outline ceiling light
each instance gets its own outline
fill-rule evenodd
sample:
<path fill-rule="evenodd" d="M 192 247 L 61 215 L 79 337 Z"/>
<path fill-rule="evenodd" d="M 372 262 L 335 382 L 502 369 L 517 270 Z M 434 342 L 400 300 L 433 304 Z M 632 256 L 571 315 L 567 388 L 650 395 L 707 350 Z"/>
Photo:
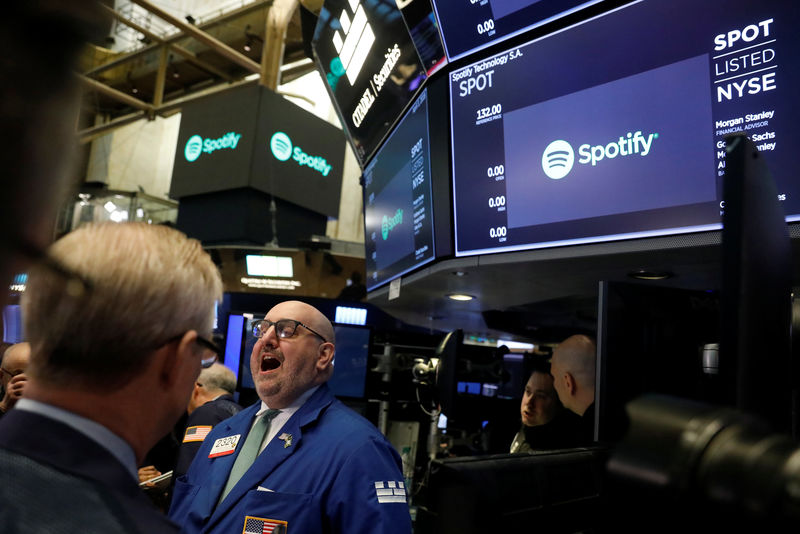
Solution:
<path fill-rule="evenodd" d="M 674 276 L 672 272 L 666 271 L 652 271 L 644 269 L 638 269 L 640 270 L 629 272 L 627 276 L 634 279 L 643 280 L 663 280 L 668 279 Z"/>
<path fill-rule="evenodd" d="M 471 295 L 465 294 L 447 294 L 449 295 L 445 295 L 450 299 L 458 301 L 469 301 L 474 299 L 475 297 Z"/>

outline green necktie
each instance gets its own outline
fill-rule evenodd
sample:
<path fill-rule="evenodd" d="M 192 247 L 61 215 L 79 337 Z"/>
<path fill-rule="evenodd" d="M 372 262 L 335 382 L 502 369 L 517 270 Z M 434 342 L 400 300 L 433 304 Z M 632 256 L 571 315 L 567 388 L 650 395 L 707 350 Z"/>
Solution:
<path fill-rule="evenodd" d="M 256 422 L 248 434 L 231 470 L 225 487 L 222 493 L 218 504 L 222 502 L 236 484 L 253 463 L 258 455 L 262 444 L 269 430 L 272 419 L 280 413 L 280 410 L 274 410 L 270 409 L 265 412 Z"/>

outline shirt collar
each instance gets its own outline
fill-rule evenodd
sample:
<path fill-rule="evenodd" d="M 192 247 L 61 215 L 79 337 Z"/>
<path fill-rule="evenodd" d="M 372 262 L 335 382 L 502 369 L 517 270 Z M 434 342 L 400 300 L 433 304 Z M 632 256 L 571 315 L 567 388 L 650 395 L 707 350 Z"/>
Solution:
<path fill-rule="evenodd" d="M 281 416 L 285 416 L 286 419 L 295 413 L 311 396 L 319 387 L 319 385 L 313 387 L 302 394 L 292 403 L 288 407 L 280 409 Z M 260 416 L 269 409 L 270 409 L 266 402 L 262 400 L 260 408 L 256 415 L 256 417 Z"/>
<path fill-rule="evenodd" d="M 13 408 L 34 413 L 54 420 L 63 423 L 96 442 L 110 452 L 126 469 L 138 484 L 138 474 L 136 464 L 135 454 L 132 448 L 125 440 L 102 425 L 96 422 L 67 410 L 53 405 L 30 399 L 21 398 Z"/>

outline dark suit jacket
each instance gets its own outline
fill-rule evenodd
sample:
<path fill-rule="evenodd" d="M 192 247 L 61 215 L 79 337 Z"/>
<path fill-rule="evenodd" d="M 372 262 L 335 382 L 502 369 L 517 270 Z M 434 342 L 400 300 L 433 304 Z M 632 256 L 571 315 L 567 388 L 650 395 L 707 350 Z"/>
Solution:
<path fill-rule="evenodd" d="M 33 413 L 21 410 L 12 410 L 0 422 L 0 511 L 0 528 L 5 532 L 22 532 L 64 534 L 89 532 L 147 534 L 176 533 L 179 528 L 155 510 L 130 473 L 109 451 L 85 435 L 58 421 Z"/>
<path fill-rule="evenodd" d="M 215 426 L 220 422 L 238 413 L 243 408 L 234 401 L 231 395 L 223 395 L 196 408 L 189 417 L 186 424 L 186 430 L 195 426 Z M 173 480 L 185 474 L 201 445 L 203 441 L 185 441 L 185 434 L 179 448 L 177 463 L 173 475 Z"/>

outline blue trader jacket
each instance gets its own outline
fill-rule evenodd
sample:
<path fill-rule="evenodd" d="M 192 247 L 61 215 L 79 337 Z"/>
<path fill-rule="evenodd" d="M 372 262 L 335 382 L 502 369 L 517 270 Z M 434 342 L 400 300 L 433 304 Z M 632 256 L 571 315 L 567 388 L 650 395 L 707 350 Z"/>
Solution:
<path fill-rule="evenodd" d="M 222 503 L 217 503 L 232 466 L 260 406 L 260 402 L 218 424 L 206 438 L 187 474 L 177 480 L 169 516 L 187 533 L 237 533 L 288 532 L 292 534 L 346 533 L 351 534 L 411 533 L 411 525 L 399 455 L 373 425 L 334 398 L 324 383 L 284 425 Z M 241 435 L 233 454 L 209 457 L 216 440 Z"/>

